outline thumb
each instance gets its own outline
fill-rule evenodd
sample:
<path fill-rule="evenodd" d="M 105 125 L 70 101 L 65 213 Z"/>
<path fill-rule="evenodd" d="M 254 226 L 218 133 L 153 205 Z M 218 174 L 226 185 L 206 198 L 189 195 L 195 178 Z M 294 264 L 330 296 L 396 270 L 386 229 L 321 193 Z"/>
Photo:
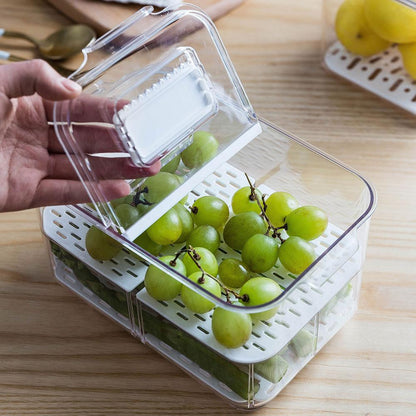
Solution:
<path fill-rule="evenodd" d="M 80 94 L 82 89 L 80 85 L 59 75 L 51 66 L 44 61 L 38 59 L 29 61 L 21 62 L 0 66 L 0 91 L 10 98 L 15 98 L 25 96 L 30 96 L 37 92 L 42 97 L 48 100 L 62 100 L 74 98 Z"/>

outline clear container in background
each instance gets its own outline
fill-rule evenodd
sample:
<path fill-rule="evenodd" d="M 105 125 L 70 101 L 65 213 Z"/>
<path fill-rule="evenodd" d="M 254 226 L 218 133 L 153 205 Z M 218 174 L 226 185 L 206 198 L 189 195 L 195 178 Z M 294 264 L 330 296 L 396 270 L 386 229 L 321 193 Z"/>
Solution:
<path fill-rule="evenodd" d="M 322 61 L 325 68 L 331 72 L 369 91 L 403 109 L 416 115 L 416 3 L 412 0 L 324 0 L 323 5 L 323 32 L 322 41 L 323 57 Z"/>
<path fill-rule="evenodd" d="M 58 280 L 100 311 L 120 324 L 134 336 L 170 360 L 235 406 L 251 409 L 262 405 L 274 398 L 353 314 L 357 306 L 370 217 L 376 205 L 374 189 L 362 176 L 327 155 L 256 116 L 247 98 L 212 22 L 198 9 L 181 7 L 153 15 L 150 9 L 140 12 L 85 50 L 85 63 L 74 77 L 85 87 L 83 97 L 55 106 L 55 129 L 60 140 L 91 197 L 90 205 L 50 207 L 42 210 L 42 227 L 49 244 L 52 267 Z M 328 214 L 330 224 L 322 236 L 312 241 L 317 259 L 299 275 L 288 272 L 279 261 L 264 276 L 271 278 L 283 289 L 282 293 L 264 304 L 253 306 L 235 305 L 213 295 L 135 243 L 135 238 L 180 200 L 189 208 L 195 199 L 205 195 L 216 195 L 230 205 L 232 195 L 240 188 L 248 185 L 246 174 L 263 194 L 279 191 L 290 192 L 303 205 L 317 205 Z M 94 157 L 103 157 L 83 150 L 85 129 L 100 127 L 109 141 L 119 146 L 125 158 L 135 164 L 143 162 L 142 142 L 132 151 L 128 144 L 142 124 L 131 127 L 120 122 L 120 110 L 142 93 L 165 109 L 158 117 L 169 119 L 174 125 L 175 141 L 164 142 L 166 149 L 160 156 L 168 159 L 177 155 L 195 140 L 195 132 L 202 130 L 212 132 L 219 142 L 217 153 L 197 167 L 190 168 L 181 160 L 174 172 L 180 179 L 178 186 L 150 209 L 142 213 L 137 222 L 129 227 L 120 226 L 113 204 L 106 202 L 99 185 L 100 170 Z M 183 303 L 180 295 L 170 301 L 157 301 L 148 294 L 143 282 L 149 264 L 159 268 L 181 283 L 224 309 L 256 313 L 276 308 L 275 314 L 267 321 L 255 321 L 250 339 L 240 348 L 225 348 L 214 338 L 211 326 L 212 311 L 203 314 L 193 313 Z M 170 79 L 160 82 L 184 54 L 187 68 L 188 51 L 199 75 L 203 80 L 202 90 L 210 96 L 203 104 L 215 102 L 202 117 L 195 117 L 187 128 L 168 114 L 165 99 L 171 90 L 160 92 Z M 86 250 L 85 237 L 93 225 L 121 244 L 122 248 L 111 260 L 94 260 Z M 190 109 L 176 91 L 167 101 L 186 117 Z M 215 254 L 218 261 L 242 254 L 223 243 Z M 85 99 L 96 99 L 94 119 L 81 110 Z M 161 255 L 176 253 L 183 247 L 182 243 L 164 246 Z M 142 180 L 130 182 L 133 197 Z M 162 137 L 170 125 L 161 121 Z M 150 106 L 141 108 L 153 116 Z M 120 157 L 109 152 L 108 159 Z"/>

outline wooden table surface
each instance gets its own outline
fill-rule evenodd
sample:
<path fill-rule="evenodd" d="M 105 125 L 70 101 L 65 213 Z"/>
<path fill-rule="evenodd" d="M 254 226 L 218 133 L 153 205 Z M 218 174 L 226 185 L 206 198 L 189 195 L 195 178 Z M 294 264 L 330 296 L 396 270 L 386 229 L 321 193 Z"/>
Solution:
<path fill-rule="evenodd" d="M 257 415 L 313 416 L 330 415 L 402 416 L 416 413 L 416 119 L 367 93 L 325 73 L 320 65 L 321 2 L 317 0 L 294 2 L 290 0 L 248 0 L 245 5 L 218 21 L 218 28 L 249 96 L 258 113 L 282 127 L 302 137 L 355 168 L 368 177 L 378 190 L 379 202 L 371 224 L 359 309 L 354 317 L 283 391 L 276 399 L 256 411 Z M 159 355 L 134 340 L 131 336 L 58 284 L 52 276 L 36 210 L 0 215 L 0 415 L 218 415 L 241 414 Z M 0 26 L 25 29 L 42 37 L 69 21 L 42 0 L 0 0 Z M 0 47 L 30 56 L 23 44 L 1 39 Z"/>

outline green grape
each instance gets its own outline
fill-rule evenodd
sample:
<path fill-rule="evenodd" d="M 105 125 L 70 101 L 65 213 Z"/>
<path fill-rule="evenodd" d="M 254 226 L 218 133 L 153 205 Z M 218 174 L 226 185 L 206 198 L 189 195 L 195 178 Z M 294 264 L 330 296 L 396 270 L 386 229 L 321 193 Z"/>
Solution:
<path fill-rule="evenodd" d="M 228 348 L 238 348 L 244 345 L 250 338 L 252 331 L 252 320 L 249 314 L 242 312 L 227 310 L 216 306 L 212 315 L 212 331 L 217 341 L 222 345 Z"/>
<path fill-rule="evenodd" d="M 251 276 L 249 271 L 242 261 L 234 258 L 228 258 L 224 260 L 219 264 L 218 273 L 221 280 L 225 285 L 231 288 L 239 288 L 250 279 Z"/>
<path fill-rule="evenodd" d="M 203 247 L 194 247 L 193 250 L 197 252 L 197 256 L 196 260 L 203 270 L 213 276 L 216 276 L 218 271 L 218 264 L 216 259 L 213 253 L 207 249 Z M 188 276 L 200 270 L 193 260 L 194 256 L 192 253 L 185 253 L 183 259 L 187 272 Z"/>
<path fill-rule="evenodd" d="M 110 202 L 114 210 L 118 205 L 125 204 L 132 204 L 134 196 L 135 195 L 131 194 L 124 197 L 118 198 L 111 201 Z"/>
<path fill-rule="evenodd" d="M 295 236 L 291 236 L 281 245 L 279 253 L 279 259 L 283 266 L 290 272 L 296 274 L 303 272 L 306 268 L 310 266 L 316 258 L 316 255 L 313 247 L 310 243 L 299 237 Z"/>
<path fill-rule="evenodd" d="M 265 277 L 253 277 L 244 284 L 241 289 L 239 295 L 247 298 L 240 301 L 246 306 L 259 306 L 272 301 L 278 297 L 283 291 L 279 285 L 272 279 Z M 252 320 L 270 320 L 276 313 L 279 307 L 272 307 L 269 309 L 264 311 L 251 314 Z"/>
<path fill-rule="evenodd" d="M 274 192 L 267 198 L 266 203 L 267 208 L 266 211 L 267 216 L 271 222 L 274 227 L 282 227 L 285 223 L 285 218 L 294 210 L 299 207 L 298 201 L 290 194 L 286 192 Z"/>
<path fill-rule="evenodd" d="M 122 248 L 122 245 L 111 237 L 99 229 L 92 225 L 87 232 L 85 240 L 85 244 L 87 251 L 91 257 L 99 261 L 110 260 L 120 252 Z"/>
<path fill-rule="evenodd" d="M 231 204 L 234 213 L 237 214 L 245 212 L 254 212 L 260 215 L 261 209 L 257 202 L 256 198 L 252 196 L 252 192 L 250 186 L 247 186 L 240 189 L 234 193 Z M 257 196 L 261 204 L 262 201 L 262 193 L 257 189 L 255 189 L 255 193 Z"/>
<path fill-rule="evenodd" d="M 193 247 L 203 247 L 209 249 L 213 254 L 217 251 L 220 245 L 220 236 L 217 230 L 213 227 L 209 225 L 200 225 L 193 230 L 189 235 L 187 240 L 187 244 Z"/>
<path fill-rule="evenodd" d="M 165 245 L 173 244 L 181 236 L 182 232 L 182 223 L 178 214 L 174 209 L 170 209 L 161 217 L 155 222 L 146 230 L 147 234 L 151 240 L 158 244 Z"/>
<path fill-rule="evenodd" d="M 196 225 L 210 225 L 217 229 L 223 227 L 228 219 L 229 215 L 229 210 L 228 206 L 224 201 L 217 197 L 213 196 L 203 196 L 194 201 L 191 211 L 193 215 L 194 219 Z"/>
<path fill-rule="evenodd" d="M 296 209 L 289 214 L 286 219 L 287 233 L 291 236 L 297 236 L 309 241 L 318 238 L 325 230 L 328 224 L 328 218 L 325 212 L 319 208 L 314 206 L 303 206 Z"/>
<path fill-rule="evenodd" d="M 224 240 L 227 245 L 236 250 L 241 250 L 248 239 L 255 234 L 264 234 L 267 229 L 266 223 L 264 221 L 259 215 L 254 212 L 244 212 L 236 215 L 230 218 L 226 224 L 223 233 Z"/>
<path fill-rule="evenodd" d="M 170 300 L 176 297 L 181 291 L 183 284 L 156 266 L 150 265 L 146 272 L 144 280 L 145 287 L 149 295 L 158 300 Z M 168 265 L 179 273 L 185 276 L 186 269 L 183 263 L 180 259 L 175 260 L 174 265 L 170 262 L 174 260 L 174 256 L 165 256 L 160 258 L 161 261 Z"/>
<path fill-rule="evenodd" d="M 186 241 L 192 231 L 194 227 L 194 223 L 193 218 L 191 214 L 188 209 L 186 209 L 183 205 L 179 204 L 178 204 L 173 207 L 174 211 L 175 210 L 179 217 L 181 221 L 182 225 L 182 231 L 181 235 L 176 241 L 176 243 L 182 243 Z"/>
<path fill-rule="evenodd" d="M 196 131 L 193 136 L 193 142 L 181 153 L 181 157 L 183 162 L 185 166 L 191 169 L 200 167 L 213 158 L 217 154 L 218 146 L 218 142 L 215 137 L 211 134 L 207 132 L 201 131 Z"/>
<path fill-rule="evenodd" d="M 122 203 L 117 206 L 114 211 L 120 223 L 124 228 L 128 228 L 136 222 L 140 217 L 139 211 L 133 206 L 125 203 Z"/>
<path fill-rule="evenodd" d="M 262 273 L 268 271 L 275 265 L 278 258 L 279 248 L 279 243 L 275 238 L 261 234 L 255 234 L 248 239 L 244 245 L 241 254 L 243 262 L 245 263 L 250 270 L 256 273 Z"/>
<path fill-rule="evenodd" d="M 155 256 L 159 255 L 161 251 L 163 246 L 161 245 L 156 243 L 150 239 L 146 232 L 145 232 L 140 235 L 134 240 L 134 243 L 145 250 L 151 254 Z M 134 253 L 133 254 L 134 256 L 140 259 L 142 258 Z"/>
<path fill-rule="evenodd" d="M 182 286 L 181 295 L 182 300 L 186 307 L 192 311 L 196 313 L 205 313 L 211 310 L 215 307 L 215 304 L 203 296 L 197 293 L 192 289 L 186 286 Z M 219 284 L 215 280 L 208 276 L 202 277 L 202 271 L 198 271 L 191 274 L 188 278 L 192 281 L 196 283 L 204 289 L 213 294 L 219 298 L 221 297 L 221 288 Z"/>
<path fill-rule="evenodd" d="M 182 156 L 178 155 L 175 157 L 163 166 L 160 171 L 163 172 L 175 173 L 179 165 L 181 158 L 181 157 Z"/>
<path fill-rule="evenodd" d="M 140 197 L 136 197 L 136 203 L 145 211 L 149 210 L 151 206 L 160 202 L 168 195 L 176 189 L 181 183 L 181 181 L 177 175 L 167 172 L 160 172 L 153 176 L 147 178 L 139 187 L 136 192 L 140 193 Z M 151 204 L 150 206 L 143 203 L 140 204 L 140 200 L 141 201 Z"/>

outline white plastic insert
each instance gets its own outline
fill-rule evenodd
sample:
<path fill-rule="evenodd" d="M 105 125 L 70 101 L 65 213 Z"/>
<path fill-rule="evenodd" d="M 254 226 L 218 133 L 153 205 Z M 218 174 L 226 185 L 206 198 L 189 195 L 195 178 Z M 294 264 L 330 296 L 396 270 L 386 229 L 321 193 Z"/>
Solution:
<path fill-rule="evenodd" d="M 176 50 L 174 55 L 163 61 L 160 69 L 161 77 L 137 97 L 115 114 L 114 123 L 126 149 L 130 154 L 133 162 L 139 166 L 151 164 L 179 146 L 178 152 L 188 144 L 194 131 L 218 111 L 218 106 L 211 82 L 195 53 L 191 48 L 183 48 Z M 176 66 L 172 68 L 169 66 L 173 61 Z"/>
<path fill-rule="evenodd" d="M 328 253 L 324 262 L 311 271 L 309 284 L 300 282 L 285 300 L 274 319 L 268 322 L 259 322 L 255 325 L 251 339 L 243 346 L 237 349 L 226 349 L 217 342 L 211 332 L 211 313 L 200 315 L 186 309 L 179 297 L 169 302 L 159 302 L 150 297 L 144 289 L 136 295 L 139 300 L 191 335 L 232 361 L 240 363 L 250 363 L 262 361 L 278 353 L 290 340 L 344 285 L 358 273 L 361 267 L 361 254 L 356 241 L 351 235 L 340 243 L 341 250 Z M 44 215 L 44 227 L 46 235 L 69 252 L 80 259 L 89 267 L 105 276 L 108 280 L 126 291 L 134 290 L 144 279 L 147 265 L 133 257 L 127 250 L 109 261 L 101 262 L 92 259 L 85 250 L 84 241 L 88 226 L 84 218 L 64 207 L 45 208 Z M 189 196 L 189 203 L 203 195 L 217 195 L 229 203 L 235 191 L 246 184 L 246 179 L 241 171 L 228 164 L 224 164 L 195 188 Z M 318 256 L 340 237 L 342 231 L 330 223 L 328 229 L 321 237 L 312 242 Z M 293 282 L 296 276 L 286 271 L 278 262 L 275 267 L 264 275 L 272 278 L 285 288 Z M 225 258 L 239 256 L 238 252 L 222 243 L 217 256 L 219 261 Z M 171 254 L 179 248 L 172 245 L 165 254 Z M 270 194 L 273 190 L 260 186 L 261 191 Z"/>
<path fill-rule="evenodd" d="M 397 46 L 392 46 L 383 52 L 367 58 L 360 57 L 347 51 L 340 42 L 336 42 L 326 52 L 324 58 L 324 62 L 329 70 L 408 111 L 416 115 L 416 81 L 412 79 L 403 67 L 402 59 Z"/>

